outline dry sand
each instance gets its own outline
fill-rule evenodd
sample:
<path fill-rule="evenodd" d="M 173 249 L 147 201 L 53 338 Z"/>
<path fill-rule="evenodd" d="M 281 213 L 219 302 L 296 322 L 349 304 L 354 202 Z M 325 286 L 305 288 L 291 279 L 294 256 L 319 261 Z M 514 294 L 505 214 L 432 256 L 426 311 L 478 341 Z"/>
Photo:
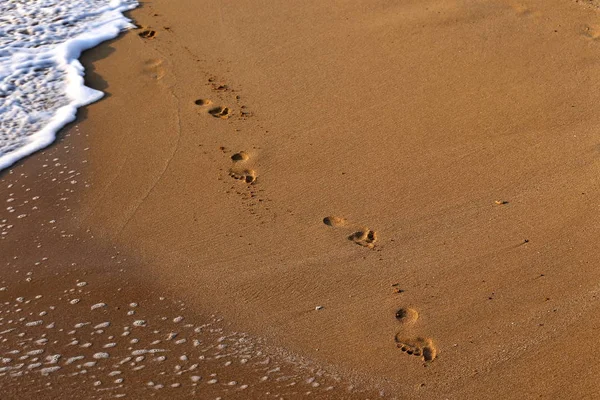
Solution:
<path fill-rule="evenodd" d="M 2 208 L 2 266 L 11 272 L 4 277 L 3 314 L 14 312 L 16 297 L 32 298 L 47 291 L 61 297 L 65 322 L 74 319 L 70 302 L 77 280 L 95 282 L 89 297 L 111 296 L 121 308 L 114 324 L 132 324 L 124 309 L 130 301 L 147 302 L 150 315 L 173 317 L 184 307 L 194 318 L 253 337 L 254 354 L 281 353 L 277 362 L 307 388 L 249 386 L 253 394 L 234 394 L 226 385 L 192 387 L 200 396 L 295 397 L 309 389 L 326 398 L 348 398 L 348 381 L 391 398 L 600 398 L 597 331 L 600 327 L 599 171 L 600 26 L 594 2 L 567 0 L 302 1 L 230 1 L 154 0 L 130 14 L 141 27 L 84 55 L 89 84 L 110 94 L 86 109 L 57 145 L 1 175 L 0 202 L 14 197 L 15 212 Z M 263 373 L 252 368 L 235 373 L 255 383 Z M 124 385 L 124 393 L 135 399 L 147 392 L 166 397 L 160 390 L 140 392 Z M 89 397 L 108 398 L 118 391 L 99 392 L 88 384 Z M 312 385 L 315 367 L 324 369 L 322 386 Z M 2 356 L 14 348 L 15 338 L 1 343 Z M 146 385 L 145 379 L 134 374 L 125 383 Z M 170 396 L 189 397 L 191 392 L 171 390 Z M 37 194 L 45 206 L 30 210 Z M 173 299 L 170 309 L 155 299 Z M 9 377 L 15 386 L 26 375 Z M 161 326 L 161 335 L 173 328 Z"/>

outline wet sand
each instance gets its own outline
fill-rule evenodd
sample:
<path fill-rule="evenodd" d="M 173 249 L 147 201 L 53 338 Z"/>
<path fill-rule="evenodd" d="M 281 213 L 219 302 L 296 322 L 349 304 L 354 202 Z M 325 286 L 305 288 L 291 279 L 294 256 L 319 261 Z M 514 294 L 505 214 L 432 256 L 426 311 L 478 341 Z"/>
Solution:
<path fill-rule="evenodd" d="M 308 389 L 325 398 L 348 398 L 347 386 L 358 385 L 352 396 L 412 398 L 597 398 L 596 331 L 599 325 L 598 206 L 600 59 L 598 12 L 590 1 L 451 1 L 258 3 L 247 1 L 205 3 L 156 0 L 130 13 L 140 28 L 85 54 L 88 84 L 109 93 L 105 99 L 86 108 L 57 145 L 0 175 L 0 202 L 12 199 L 1 211 L 2 263 L 9 272 L 2 283 L 3 326 L 19 328 L 3 334 L 0 355 L 23 367 L 0 371 L 13 389 L 35 375 L 31 391 L 75 384 L 69 373 L 81 371 L 117 333 L 95 325 L 108 321 L 120 331 L 142 318 L 160 328 L 143 329 L 144 350 L 157 339 L 171 351 L 168 358 L 136 376 L 129 361 L 123 394 L 178 392 L 171 384 L 186 384 L 184 398 L 196 390 L 207 396 L 262 398 L 264 391 L 293 399 Z M 266 371 L 242 367 L 212 386 L 207 383 L 218 361 L 204 369 L 199 382 L 177 375 L 177 356 L 198 357 L 204 348 L 216 361 L 219 337 L 252 339 L 229 356 L 234 366 L 249 352 L 260 362 L 264 354 L 304 388 L 258 385 Z M 84 335 L 99 336 L 82 358 L 45 377 L 29 358 L 17 362 L 45 332 L 52 306 L 61 311 L 62 333 L 46 333 L 51 344 L 43 357 L 66 350 L 68 344 Z M 108 398 L 122 392 L 98 390 L 114 384 L 112 364 L 138 348 L 120 339 L 118 356 L 85 374 L 89 386 L 75 386 L 73 394 Z M 181 351 L 168 336 L 173 330 L 187 339 Z M 247 381 L 252 394 L 231 394 Z M 132 302 L 140 303 L 140 316 L 127 314 Z M 193 332 L 206 322 L 217 334 Z M 71 335 L 67 326 L 90 321 Z M 194 333 L 208 344 L 193 347 Z M 316 370 L 323 382 L 313 386 Z M 32 340 L 18 344 L 20 333 Z M 42 325 L 25 326 L 41 318 Z"/>
<path fill-rule="evenodd" d="M 0 379 L 5 399 L 58 399 L 163 398 L 229 398 L 233 399 L 298 397 L 363 399 L 383 396 L 382 389 L 337 373 L 255 336 L 235 330 L 235 325 L 216 314 L 211 314 L 208 307 L 199 308 L 185 303 L 185 298 L 146 274 L 146 262 L 133 252 L 124 252 L 119 244 L 97 237 L 90 228 L 83 229 L 76 218 L 81 194 L 94 184 L 86 178 L 89 172 L 87 154 L 90 142 L 77 123 L 69 128 L 63 138 L 51 149 L 41 152 L 2 176 L 3 190 L 8 197 L 7 220 L 15 213 L 15 223 L 3 221 L 2 277 L 0 281 Z"/>

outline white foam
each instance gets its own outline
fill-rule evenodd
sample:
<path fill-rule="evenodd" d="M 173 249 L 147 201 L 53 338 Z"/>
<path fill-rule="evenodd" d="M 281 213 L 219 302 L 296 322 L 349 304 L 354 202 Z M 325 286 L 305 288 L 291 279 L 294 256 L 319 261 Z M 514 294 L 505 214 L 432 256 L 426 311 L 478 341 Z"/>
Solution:
<path fill-rule="evenodd" d="M 56 133 L 64 126 L 75 119 L 77 108 L 101 99 L 103 93 L 85 86 L 83 78 L 84 70 L 78 59 L 82 51 L 96 46 L 102 42 L 116 37 L 120 32 L 134 26 L 121 14 L 138 6 L 137 0 L 38 0 L 34 1 L 7 0 L 0 2 L 0 170 L 8 167 L 20 159 L 51 144 L 55 139 Z"/>
<path fill-rule="evenodd" d="M 66 360 L 65 365 L 68 365 L 74 363 L 74 362 L 85 358 L 84 356 L 80 355 L 78 356 L 71 357 Z"/>
<path fill-rule="evenodd" d="M 96 304 L 95 304 L 91 306 L 91 310 L 94 310 L 100 308 L 106 307 L 106 304 L 104 303 L 98 303 Z"/>
<path fill-rule="evenodd" d="M 53 372 L 60 370 L 62 368 L 59 366 L 54 366 L 52 367 L 47 367 L 40 370 L 42 371 L 40 371 L 42 375 L 47 375 Z"/>

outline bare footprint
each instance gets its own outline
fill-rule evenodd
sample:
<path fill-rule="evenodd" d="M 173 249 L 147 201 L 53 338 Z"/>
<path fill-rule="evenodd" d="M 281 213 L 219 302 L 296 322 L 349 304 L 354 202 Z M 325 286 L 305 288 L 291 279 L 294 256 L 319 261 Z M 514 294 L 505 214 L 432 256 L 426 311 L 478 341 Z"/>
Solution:
<path fill-rule="evenodd" d="M 539 15 L 539 12 L 531 10 L 526 4 L 520 3 L 512 3 L 511 6 L 517 15 L 524 17 L 537 16 Z"/>
<path fill-rule="evenodd" d="M 367 228 L 362 228 L 348 236 L 348 239 L 355 243 L 367 248 L 371 249 L 375 249 L 375 243 L 377 240 L 377 233 L 374 231 Z M 344 218 L 330 215 L 322 219 L 324 224 L 333 227 L 342 227 L 348 225 L 348 221 Z"/>
<path fill-rule="evenodd" d="M 364 228 L 350 235 L 347 239 L 354 241 L 355 243 L 365 247 L 374 248 L 375 244 L 377 240 L 377 236 L 376 232 L 371 230 L 367 228 Z"/>
<path fill-rule="evenodd" d="M 582 29 L 582 34 L 592 40 L 598 40 L 600 37 L 600 28 L 597 26 L 593 26 L 585 25 Z"/>
<path fill-rule="evenodd" d="M 396 318 L 401 324 L 406 325 L 412 324 L 416 322 L 419 317 L 419 315 L 417 311 L 411 308 L 400 308 L 396 313 Z"/>
<path fill-rule="evenodd" d="M 432 339 L 420 337 L 410 338 L 403 337 L 398 334 L 395 339 L 398 348 L 407 354 L 419 357 L 424 361 L 427 362 L 433 361 L 437 356 L 437 349 L 434 344 Z"/>
<path fill-rule="evenodd" d="M 335 227 L 342 226 L 346 225 L 346 219 L 341 217 L 333 216 L 328 216 L 323 219 L 323 223 L 329 226 Z"/>
<path fill-rule="evenodd" d="M 229 86 L 225 84 L 213 83 L 212 84 L 212 89 L 216 91 L 226 91 L 230 90 Z"/>
<path fill-rule="evenodd" d="M 247 153 L 243 151 L 239 151 L 241 152 L 236 153 L 231 156 L 232 161 L 236 162 L 245 161 L 249 159 L 249 157 Z"/>
<path fill-rule="evenodd" d="M 156 31 L 152 30 L 144 30 L 138 34 L 141 38 L 146 39 L 152 39 L 156 37 Z"/>
<path fill-rule="evenodd" d="M 145 75 L 150 77 L 156 80 L 162 79 L 165 75 L 165 71 L 163 67 L 162 68 L 163 60 L 161 59 L 150 59 L 144 63 L 143 71 Z"/>
<path fill-rule="evenodd" d="M 225 119 L 229 118 L 230 114 L 230 110 L 228 107 L 218 106 L 208 110 L 209 114 L 216 118 Z"/>
<path fill-rule="evenodd" d="M 147 67 L 156 67 L 162 65 L 164 61 L 162 59 L 158 58 L 152 58 L 154 59 L 149 59 L 143 63 Z"/>
<path fill-rule="evenodd" d="M 237 171 L 231 170 L 230 172 L 230 176 L 235 179 L 244 181 L 248 184 L 254 184 L 256 181 L 257 177 L 255 171 L 246 169 L 246 170 L 241 171 Z"/>

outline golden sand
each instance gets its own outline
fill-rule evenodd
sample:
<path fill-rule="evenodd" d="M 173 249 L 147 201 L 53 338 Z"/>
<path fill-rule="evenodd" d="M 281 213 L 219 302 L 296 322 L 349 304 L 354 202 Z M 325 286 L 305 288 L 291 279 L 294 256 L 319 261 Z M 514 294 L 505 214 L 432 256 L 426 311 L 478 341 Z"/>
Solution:
<path fill-rule="evenodd" d="M 105 362 L 102 370 L 87 367 L 86 384 L 74 389 L 74 396 L 144 398 L 146 392 L 175 399 L 196 396 L 235 398 L 301 397 L 307 391 L 323 398 L 365 398 L 381 392 L 384 398 L 596 398 L 600 368 L 594 359 L 598 349 L 600 260 L 598 207 L 600 68 L 600 27 L 594 2 L 566 0 L 272 1 L 232 1 L 153 0 L 130 14 L 140 28 L 84 55 L 88 84 L 109 93 L 105 99 L 82 110 L 79 119 L 56 145 L 0 175 L 0 201 L 15 197 L 15 212 L 0 211 L 1 223 L 14 225 L 0 243 L 3 268 L 1 330 L 24 317 L 14 335 L 3 332 L 0 356 L 17 360 L 41 335 L 50 319 L 37 326 L 23 326 L 52 305 L 59 308 L 64 331 L 46 335 L 60 352 L 73 340 L 94 342 L 81 362 Z M 148 366 L 147 375 L 130 374 L 121 384 L 101 354 L 104 341 L 86 339 L 109 313 L 120 333 L 139 319 L 127 313 L 130 301 L 145 305 L 143 319 L 158 325 L 157 333 L 143 327 L 145 345 L 185 331 L 186 351 L 175 352 L 174 337 L 166 360 L 175 375 L 157 379 L 158 368 Z M 237 366 L 233 385 L 216 370 L 219 335 L 196 338 L 193 330 L 203 323 L 214 324 L 236 340 L 242 331 L 255 347 L 227 356 L 236 366 L 246 352 L 260 362 L 264 354 L 298 385 L 259 386 L 267 370 Z M 25 359 L 20 370 L 0 370 L 13 398 L 29 398 L 49 381 L 54 391 L 78 381 L 57 377 L 73 372 L 59 360 L 64 372 L 20 374 L 31 363 Z M 193 339 L 208 341 L 213 364 L 182 379 L 173 356 L 201 357 Z M 192 325 L 185 330 L 172 320 L 185 312 Z M 28 375 L 37 377 L 30 391 L 17 389 Z M 16 298 L 33 299 L 40 294 L 43 301 L 22 308 Z M 127 357 L 129 344 L 119 338 L 119 361 Z M 123 386 L 119 390 L 97 391 L 107 382 Z M 90 321 L 71 335 L 66 326 Z M 78 280 L 90 283 L 89 289 L 76 287 Z M 44 205 L 32 210 L 34 196 Z"/>

